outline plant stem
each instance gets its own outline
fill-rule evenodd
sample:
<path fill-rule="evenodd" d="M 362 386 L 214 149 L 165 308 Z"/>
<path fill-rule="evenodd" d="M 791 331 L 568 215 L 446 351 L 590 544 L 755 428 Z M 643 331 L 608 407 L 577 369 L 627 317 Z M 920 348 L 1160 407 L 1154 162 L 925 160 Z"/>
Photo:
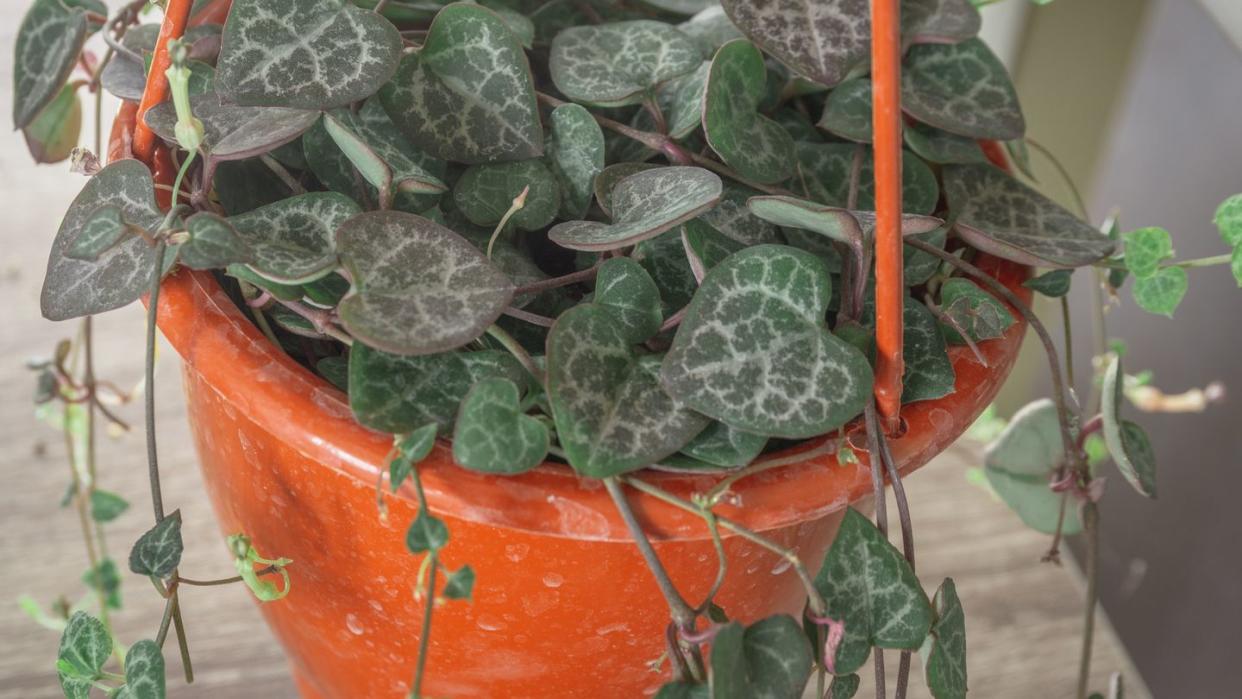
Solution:
<path fill-rule="evenodd" d="M 166 242 L 161 238 L 154 247 L 155 262 L 153 266 L 148 304 L 146 336 L 146 354 L 144 387 L 145 405 L 146 438 L 149 481 L 154 514 L 157 525 L 165 516 L 162 498 L 155 427 L 154 368 L 155 364 L 158 306 Z"/>
<path fill-rule="evenodd" d="M 1075 389 L 1076 385 L 1076 380 L 1074 364 L 1074 360 L 1072 326 L 1068 299 L 1068 295 L 1063 295 L 1060 299 L 1060 303 L 1063 327 L 1064 346 L 1066 373 L 1066 379 L 1071 389 Z"/>
<path fill-rule="evenodd" d="M 684 599 L 668 575 L 631 507 L 617 477 L 604 478 L 604 483 L 636 545 L 654 576 L 658 587 L 668 603 L 671 615 L 680 628 L 692 628 L 697 614 Z M 690 504 L 690 509 L 694 512 L 694 506 Z"/>
<path fill-rule="evenodd" d="M 514 296 L 537 293 L 578 283 L 592 280 L 596 277 L 600 265 L 596 264 L 589 268 L 564 275 L 534 282 L 520 286 L 515 289 Z"/>
<path fill-rule="evenodd" d="M 1086 699 L 1092 652 L 1096 606 L 1098 591 L 1098 553 L 1099 543 L 1098 520 L 1098 509 L 1096 503 L 1088 501 L 1083 508 L 1083 522 L 1087 548 L 1086 561 L 1087 590 L 1083 626 L 1082 647 L 1079 666 L 1077 694 L 1078 699 Z"/>
<path fill-rule="evenodd" d="M 741 524 L 721 515 L 714 515 L 719 525 L 749 541 L 770 551 L 790 562 L 806 589 L 809 603 L 813 612 L 818 615 L 826 614 L 826 603 L 814 585 L 814 581 L 796 553 L 766 538 Z M 673 506 L 697 514 L 701 507 L 679 497 L 650 483 L 631 476 L 620 476 L 620 480 L 633 488 Z"/>
<path fill-rule="evenodd" d="M 770 458 L 755 462 L 732 473 L 714 485 L 705 496 L 706 501 L 710 507 L 717 503 L 733 484 L 747 477 L 775 468 L 799 463 L 822 456 L 835 454 L 839 446 L 839 440 L 828 440 L 823 444 L 812 449 L 787 456 Z"/>
<path fill-rule="evenodd" d="M 1047 354 L 1053 387 L 1053 398 L 1056 405 L 1062 442 L 1065 454 L 1065 463 L 1072 468 L 1078 468 L 1080 463 L 1070 423 L 1069 403 L 1066 396 L 1066 387 L 1061 375 L 1059 355 L 1047 329 L 1030 308 L 1019 297 L 998 281 L 969 262 L 914 237 L 907 237 L 904 244 L 939 258 L 981 282 L 1016 309 L 1036 332 Z"/>
<path fill-rule="evenodd" d="M 430 571 L 428 575 L 428 586 L 426 592 L 426 600 L 420 635 L 418 656 L 411 694 L 411 699 L 422 699 L 422 686 L 428 653 L 432 618 L 435 605 L 435 590 L 438 566 L 437 555 L 433 549 L 429 553 L 430 559 Z M 420 501 L 426 502 L 422 496 L 421 484 L 419 484 Z"/>
<path fill-rule="evenodd" d="M 1232 254 L 1227 253 L 1218 255 L 1179 261 L 1162 262 L 1159 266 L 1161 269 L 1174 267 L 1185 268 L 1197 268 L 1231 264 Z M 1106 259 L 1099 262 L 1094 265 L 1096 269 L 1127 269 L 1123 261 L 1119 261 Z"/>
<path fill-rule="evenodd" d="M 874 401 L 868 401 L 865 408 L 865 420 L 872 479 L 874 504 L 877 527 L 885 539 L 888 539 L 887 505 L 884 487 L 882 458 L 879 443 L 882 432 L 876 412 Z M 887 697 L 885 663 L 883 650 L 875 647 L 874 654 L 875 691 L 877 697 Z"/>
<path fill-rule="evenodd" d="M 551 328 L 555 322 L 555 319 L 511 306 L 506 308 L 501 312 L 505 315 L 540 327 Z"/>
<path fill-rule="evenodd" d="M 518 341 L 497 325 L 493 324 L 487 328 L 486 333 L 498 342 L 516 358 L 522 365 L 541 385 L 545 379 L 544 373 L 534 361 L 532 357 Z"/>
<path fill-rule="evenodd" d="M 178 576 L 177 580 L 178 584 L 182 584 L 194 586 L 218 586 L 231 584 L 244 581 L 242 577 L 239 575 L 227 578 L 207 580 L 198 580 L 186 578 Z M 279 571 L 276 566 L 269 565 L 255 572 L 258 577 Z"/>

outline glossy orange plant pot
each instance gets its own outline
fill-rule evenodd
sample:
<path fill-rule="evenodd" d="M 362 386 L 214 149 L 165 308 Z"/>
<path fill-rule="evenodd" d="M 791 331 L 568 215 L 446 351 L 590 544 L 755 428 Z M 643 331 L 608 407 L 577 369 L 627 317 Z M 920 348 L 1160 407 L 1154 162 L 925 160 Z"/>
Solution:
<path fill-rule="evenodd" d="M 260 608 L 283 645 L 303 697 L 402 697 L 408 692 L 418 648 L 422 606 L 411 594 L 420 561 L 405 550 L 404 535 L 417 510 L 409 484 L 389 500 L 387 520 L 376 511 L 375 486 L 391 445 L 391 437 L 364 429 L 352 419 L 345 395 L 270 344 L 209 274 L 178 270 L 164 282 L 158 325 L 182 359 L 188 412 L 205 482 L 223 533 L 247 532 L 265 555 L 292 558 L 289 597 Z M 473 601 L 447 603 L 435 611 L 424 692 L 433 697 L 636 697 L 653 694 L 666 676 L 648 668 L 663 652 L 668 610 L 601 482 L 580 478 L 564 466 L 550 463 L 516 477 L 489 476 L 458 468 L 443 442 L 420 467 L 431 509 L 448 524 L 452 537 L 442 556 L 450 569 L 469 563 L 478 572 Z M 846 506 L 871 493 L 867 455 L 860 451 L 862 463 L 844 464 L 822 455 L 743 479 L 718 511 L 798 552 L 812 572 L 824 557 Z M 963 347 L 950 348 L 958 385 L 950 397 L 905 406 L 906 432 L 891 445 L 902 472 L 914 471 L 958 437 L 992 399 L 1013 365 L 1025 328 L 1019 321 L 1002 338 L 981 344 L 987 368 Z M 717 599 L 733 619 L 752 620 L 776 613 L 800 613 L 805 592 L 786 560 L 726 532 L 728 577 Z M 706 593 L 718 569 L 714 548 L 701 518 L 636 493 L 629 495 L 672 578 L 694 604 Z M 710 488 L 719 477 L 649 472 L 642 476 L 683 498 Z M 986 257 L 981 266 L 1026 300 L 1027 268 Z M 122 109 L 113 132 L 113 157 L 124 150 L 135 109 L 132 104 Z M 171 181 L 166 154 L 156 154 L 156 181 Z M 821 440 L 789 450 L 790 455 L 814 448 Z"/>

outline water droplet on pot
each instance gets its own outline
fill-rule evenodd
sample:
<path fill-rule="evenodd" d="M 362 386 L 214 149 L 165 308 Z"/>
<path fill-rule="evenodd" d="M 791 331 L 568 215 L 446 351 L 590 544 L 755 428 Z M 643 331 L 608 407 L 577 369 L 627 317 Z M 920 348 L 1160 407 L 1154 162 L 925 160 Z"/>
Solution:
<path fill-rule="evenodd" d="M 508 559 L 513 562 L 518 562 L 522 560 L 529 551 L 529 544 L 520 543 L 518 544 L 509 544 L 505 546 L 505 554 Z"/>
<path fill-rule="evenodd" d="M 785 558 L 780 558 L 771 571 L 771 575 L 778 575 L 788 570 L 792 565 L 792 560 Z"/>
<path fill-rule="evenodd" d="M 372 608 L 378 612 L 383 612 L 383 608 L 381 603 L 377 600 L 371 599 L 373 600 L 369 600 L 369 604 Z"/>
<path fill-rule="evenodd" d="M 356 635 L 360 635 L 364 634 L 366 630 L 355 614 L 351 613 L 346 615 L 346 625 L 350 632 Z"/>
<path fill-rule="evenodd" d="M 557 573 L 548 573 L 543 578 L 544 585 L 550 588 L 558 588 L 564 583 L 564 577 Z"/>
<path fill-rule="evenodd" d="M 476 625 L 481 629 L 487 631 L 499 631 L 504 629 L 508 626 L 505 622 L 494 617 L 483 615 L 476 621 Z"/>

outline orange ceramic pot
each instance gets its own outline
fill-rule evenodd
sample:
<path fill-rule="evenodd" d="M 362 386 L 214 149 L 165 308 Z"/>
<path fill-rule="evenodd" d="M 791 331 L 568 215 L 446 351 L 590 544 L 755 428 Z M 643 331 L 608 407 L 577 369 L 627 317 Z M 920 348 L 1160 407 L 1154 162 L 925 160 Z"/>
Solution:
<path fill-rule="evenodd" d="M 390 498 L 386 521 L 377 512 L 374 488 L 392 441 L 355 423 L 345 395 L 271 345 L 208 274 L 178 270 L 165 281 L 160 299 L 158 326 L 182 358 L 188 412 L 205 482 L 223 533 L 247 532 L 266 555 L 292 558 L 289 597 L 260 608 L 285 649 L 302 696 L 339 699 L 404 696 L 409 689 L 424 608 L 410 594 L 420 561 L 405 550 L 404 535 L 417 510 L 409 485 Z M 436 697 L 636 697 L 653 694 L 666 677 L 647 668 L 663 651 L 668 610 L 601 482 L 580 478 L 563 465 L 549 463 L 517 477 L 488 476 L 458 468 L 442 442 L 420 467 L 431 509 L 448 524 L 452 537 L 442 556 L 450 569 L 469 563 L 478 572 L 473 601 L 446 603 L 435 612 L 424 693 Z M 860 463 L 844 464 L 823 455 L 741 480 L 720 512 L 797 551 L 810 569 L 817 569 L 847 506 L 872 491 L 866 453 Z M 891 445 L 903 473 L 916 469 L 958 437 L 992 399 L 1015 360 L 1025 328 L 1020 320 L 1002 338 L 981 344 L 987 368 L 963 347 L 950 348 L 958 385 L 951 397 L 904 407 L 908 430 Z M 805 595 L 787 561 L 727 533 L 728 578 L 717 599 L 733 619 L 753 620 L 777 613 L 799 614 Z M 675 583 L 695 603 L 706 593 L 717 571 L 716 555 L 701 518 L 632 492 L 631 500 Z M 709 489 L 719 477 L 650 473 L 642 476 L 683 497 Z M 979 264 L 1025 299 L 1027 268 L 988 257 Z M 114 155 L 133 123 L 133 104 L 120 113 L 114 133 Z M 156 158 L 157 180 L 172 180 L 165 156 Z"/>

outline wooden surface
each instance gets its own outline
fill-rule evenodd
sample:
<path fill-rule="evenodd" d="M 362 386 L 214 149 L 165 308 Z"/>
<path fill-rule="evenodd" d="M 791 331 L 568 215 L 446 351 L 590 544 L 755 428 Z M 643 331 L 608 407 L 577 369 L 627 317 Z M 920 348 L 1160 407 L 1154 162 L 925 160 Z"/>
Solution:
<path fill-rule="evenodd" d="M 4 518 L 0 542 L 0 699 L 60 697 L 54 674 L 57 635 L 33 623 L 17 606 L 18 595 L 29 594 L 46 606 L 61 594 L 75 601 L 85 592 L 79 579 L 87 564 L 74 511 L 57 506 L 70 478 L 61 434 L 36 419 L 30 402 L 35 376 L 22 366 L 26 358 L 50 354 L 56 341 L 76 333 L 77 323 L 52 324 L 39 318 L 38 297 L 47 251 L 63 210 L 85 180 L 58 166 L 34 168 L 28 161 L 20 134 L 10 133 L 0 143 L 0 210 L 4 210 L 0 262 L 0 414 L 0 509 Z M 978 459 L 976 448 L 957 446 L 908 481 L 918 543 L 919 573 L 930 591 L 947 575 L 954 576 L 967 616 L 972 696 L 1018 698 L 1071 697 L 1079 647 L 1081 583 L 1072 570 L 1039 563 L 1047 538 L 1028 530 L 985 491 L 966 482 L 966 469 Z M 183 606 L 197 677 L 193 686 L 184 685 L 176 652 L 169 648 L 169 694 L 174 697 L 293 697 L 284 660 L 243 587 L 184 589 Z M 228 556 L 204 496 L 180 401 L 177 359 L 164 351 L 158 375 L 158 415 L 165 504 L 182 510 L 187 551 L 181 569 L 189 577 L 210 578 L 232 575 Z M 133 507 L 107 528 L 110 550 L 123 572 L 129 545 L 152 523 L 141 428 L 129 434 L 101 441 L 99 460 L 100 486 L 126 496 Z M 134 307 L 107 315 L 97 322 L 98 374 L 125 387 L 135 387 L 141 372 L 142 314 Z M 145 581 L 124 572 L 123 610 L 114 616 L 118 634 L 126 643 L 154 635 L 163 602 Z M 1125 671 L 1130 697 L 1146 697 L 1105 623 L 1097 641 L 1094 686 L 1103 688 L 1110 671 Z M 0 28 L 0 113 L 8 113 L 14 20 Z M 119 409 L 125 418 L 140 424 L 140 407 L 132 404 Z M 925 697 L 922 681 L 915 677 L 910 696 Z M 25 3 L 2 0 L 4 10 L 15 11 Z M 889 667 L 896 669 L 896 654 L 889 653 Z"/>

